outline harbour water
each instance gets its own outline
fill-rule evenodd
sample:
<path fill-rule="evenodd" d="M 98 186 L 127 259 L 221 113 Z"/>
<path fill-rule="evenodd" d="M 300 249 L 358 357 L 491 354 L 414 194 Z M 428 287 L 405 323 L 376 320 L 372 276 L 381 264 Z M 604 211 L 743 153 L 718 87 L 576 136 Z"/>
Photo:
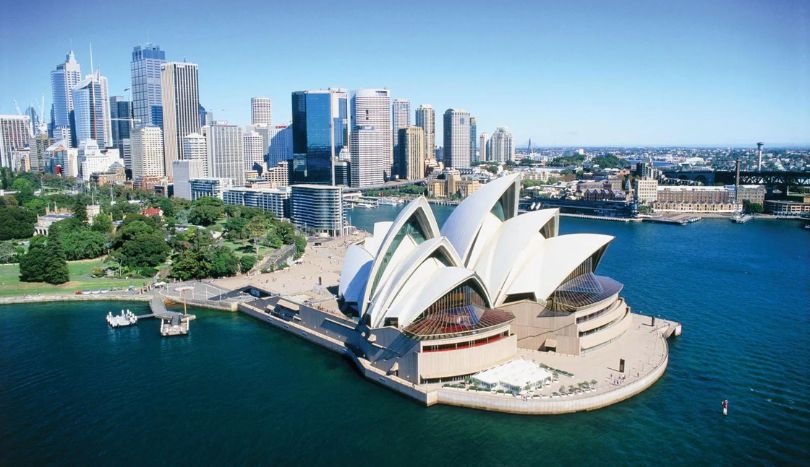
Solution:
<path fill-rule="evenodd" d="M 707 220 L 684 227 L 652 224 L 630 224 L 562 218 L 561 233 L 598 232 L 616 236 L 598 270 L 626 284 L 623 294 L 636 311 L 670 318 L 683 323 L 684 335 L 671 341 L 670 366 L 662 379 L 646 392 L 623 403 L 594 412 L 552 417 L 515 416 L 441 406 L 427 408 L 367 381 L 343 358 L 240 314 L 195 309 L 197 319 L 188 337 L 160 338 L 156 321 L 113 330 L 103 320 L 107 312 L 128 308 L 139 315 L 147 310 L 147 303 L 53 303 L 0 306 L 0 465 L 84 464 L 223 464 L 342 465 L 364 461 L 388 465 L 544 464 L 803 464 L 810 458 L 810 235 L 793 222 L 753 221 L 741 226 L 725 220 Z M 400 207 L 352 210 L 352 222 L 362 227 L 393 217 Z M 729 416 L 722 416 L 721 400 L 730 400 Z M 440 223 L 453 208 L 438 207 Z"/>

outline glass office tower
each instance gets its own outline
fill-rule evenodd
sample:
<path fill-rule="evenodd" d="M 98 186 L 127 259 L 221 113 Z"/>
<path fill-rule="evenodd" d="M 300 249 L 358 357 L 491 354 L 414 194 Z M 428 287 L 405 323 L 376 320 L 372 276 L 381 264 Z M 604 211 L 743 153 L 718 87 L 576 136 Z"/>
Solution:
<path fill-rule="evenodd" d="M 155 125 L 162 128 L 163 124 L 162 114 L 161 65 L 166 62 L 165 53 L 157 44 L 147 44 L 134 47 L 132 54 L 131 69 L 131 78 L 132 108 L 135 120 L 135 126 Z"/>
<path fill-rule="evenodd" d="M 348 140 L 349 127 L 348 120 L 347 91 L 343 89 L 298 91 L 292 93 L 293 141 L 292 183 L 335 184 L 334 164 L 336 160 L 348 158 Z"/>

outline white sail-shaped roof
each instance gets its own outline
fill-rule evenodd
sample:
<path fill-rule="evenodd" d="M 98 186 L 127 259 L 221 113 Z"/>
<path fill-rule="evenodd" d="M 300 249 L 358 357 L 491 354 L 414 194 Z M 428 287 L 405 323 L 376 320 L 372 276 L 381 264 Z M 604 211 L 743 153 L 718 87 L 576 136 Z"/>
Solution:
<path fill-rule="evenodd" d="M 362 245 L 351 245 L 347 250 L 341 272 L 339 287 L 339 295 L 344 297 L 347 302 L 356 302 L 362 299 L 362 294 L 365 288 L 373 259 L 373 257 Z"/>

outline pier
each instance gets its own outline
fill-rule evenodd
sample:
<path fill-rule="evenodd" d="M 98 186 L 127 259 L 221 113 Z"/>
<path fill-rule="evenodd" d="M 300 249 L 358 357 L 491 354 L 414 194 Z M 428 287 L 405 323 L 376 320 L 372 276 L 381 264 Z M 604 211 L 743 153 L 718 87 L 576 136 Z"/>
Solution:
<path fill-rule="evenodd" d="M 152 318 L 156 318 L 161 320 L 160 329 L 160 334 L 167 337 L 172 336 L 187 335 L 190 328 L 190 321 L 196 319 L 196 316 L 187 314 L 186 306 L 184 301 L 184 312 L 182 313 L 167 310 L 163 295 L 154 295 L 149 302 L 149 305 L 151 313 L 140 315 L 134 315 L 135 320 L 128 324 L 133 325 L 142 320 Z"/>

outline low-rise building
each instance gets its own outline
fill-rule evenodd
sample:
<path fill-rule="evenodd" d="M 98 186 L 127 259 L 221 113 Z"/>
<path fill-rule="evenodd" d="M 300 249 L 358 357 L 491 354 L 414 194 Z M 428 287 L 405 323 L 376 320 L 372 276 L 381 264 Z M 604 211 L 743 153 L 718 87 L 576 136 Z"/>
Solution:
<path fill-rule="evenodd" d="M 290 215 L 295 225 L 306 232 L 324 233 L 331 236 L 339 236 L 344 234 L 347 226 L 343 198 L 343 186 L 336 186 L 303 184 L 301 185 L 292 185 L 291 190 Z"/>
<path fill-rule="evenodd" d="M 270 213 L 277 218 L 289 218 L 290 214 L 290 206 L 291 188 L 251 188 L 235 187 L 223 192 L 223 200 L 225 204 L 232 205 L 238 205 L 258 208 Z"/>
<path fill-rule="evenodd" d="M 728 187 L 690 186 L 659 186 L 657 192 L 657 199 L 654 210 L 664 212 L 732 212 L 739 211 L 740 205 L 735 202 L 735 194 L 732 186 L 731 191 Z"/>
<path fill-rule="evenodd" d="M 810 215 L 810 202 L 806 201 L 802 202 L 798 201 L 782 200 L 769 200 L 765 202 L 765 207 L 766 211 L 776 216 L 785 217 L 793 217 L 806 216 Z"/>
<path fill-rule="evenodd" d="M 636 178 L 634 186 L 638 200 L 640 203 L 655 203 L 658 199 L 658 181 L 654 179 L 644 179 Z"/>
<path fill-rule="evenodd" d="M 233 181 L 229 178 L 225 178 L 205 177 L 205 178 L 190 179 L 191 200 L 195 200 L 202 197 L 215 197 L 223 200 L 223 192 L 233 187 Z"/>
<path fill-rule="evenodd" d="M 458 170 L 449 169 L 427 183 L 428 196 L 432 198 L 449 198 L 455 196 L 465 198 L 475 192 L 483 186 L 479 180 L 468 176 L 462 176 Z"/>

